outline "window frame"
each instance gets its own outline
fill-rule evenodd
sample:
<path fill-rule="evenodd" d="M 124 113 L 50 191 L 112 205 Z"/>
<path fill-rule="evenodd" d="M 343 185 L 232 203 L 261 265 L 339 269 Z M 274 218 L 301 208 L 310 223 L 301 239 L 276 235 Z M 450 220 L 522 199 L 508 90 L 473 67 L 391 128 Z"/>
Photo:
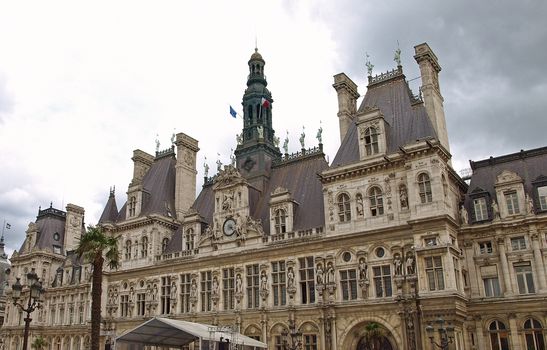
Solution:
<path fill-rule="evenodd" d="M 520 263 L 514 263 L 514 268 L 515 276 L 517 281 L 517 285 L 518 291 L 520 295 L 526 295 L 533 294 L 537 293 L 535 284 L 534 279 L 534 275 L 532 266 L 531 262 L 526 262 Z"/>
<path fill-rule="evenodd" d="M 487 198 L 485 197 L 477 197 L 472 199 L 473 209 L 475 222 L 480 222 L 489 220 L 489 215 L 487 202 Z"/>
<path fill-rule="evenodd" d="M 384 214 L 383 195 L 382 189 L 378 186 L 374 186 L 370 188 L 368 192 L 369 196 L 370 213 L 372 217 L 380 216 Z"/>
<path fill-rule="evenodd" d="M 417 179 L 419 195 L 421 204 L 425 204 L 433 202 L 432 190 L 431 183 L 431 178 L 429 174 L 424 172 L 418 174 Z"/>
<path fill-rule="evenodd" d="M 380 298 L 384 298 L 393 296 L 393 291 L 391 271 L 391 267 L 388 263 L 387 265 L 378 265 L 372 267 L 373 278 L 375 290 L 375 297 Z"/>
<path fill-rule="evenodd" d="M 380 153 L 379 141 L 379 137 L 380 133 L 378 132 L 377 128 L 373 126 L 370 126 L 365 129 L 363 136 L 365 151 L 366 156 L 370 156 L 375 155 Z"/>
<path fill-rule="evenodd" d="M 276 235 L 277 234 L 286 233 L 287 231 L 286 219 L 287 217 L 285 210 L 283 208 L 279 208 L 275 210 L 274 221 L 274 226 Z"/>
<path fill-rule="evenodd" d="M 426 275 L 428 286 L 429 291 L 436 291 L 445 290 L 446 286 L 444 278 L 444 271 L 441 254 L 440 255 L 432 256 L 424 257 L 424 268 Z"/>
<path fill-rule="evenodd" d="M 520 204 L 519 201 L 518 194 L 517 190 L 508 190 L 503 192 L 504 201 L 508 215 L 512 216 L 513 215 L 517 215 L 521 214 Z"/>
<path fill-rule="evenodd" d="M 338 194 L 337 198 L 338 216 L 339 222 L 347 222 L 351 221 L 351 198 L 349 194 L 345 192 Z"/>

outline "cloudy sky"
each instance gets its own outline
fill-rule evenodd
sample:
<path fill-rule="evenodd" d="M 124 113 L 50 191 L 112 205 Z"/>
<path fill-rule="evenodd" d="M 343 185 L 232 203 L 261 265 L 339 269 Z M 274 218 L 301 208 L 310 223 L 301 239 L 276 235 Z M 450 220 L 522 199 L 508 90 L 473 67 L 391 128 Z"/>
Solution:
<path fill-rule="evenodd" d="M 4 219 L 12 225 L 5 235 L 7 250 L 19 249 L 28 223 L 34 220 L 39 206 L 62 208 L 69 202 L 86 207 L 86 223 L 96 223 L 112 186 L 116 186 L 118 206 L 123 205 L 123 198 L 132 174 L 132 151 L 138 148 L 153 154 L 157 134 L 163 148 L 168 148 L 172 132 L 184 132 L 200 140 L 198 179 L 202 177 L 205 156 L 212 170 L 218 154 L 226 164 L 243 122 L 229 118 L 229 103 L 240 111 L 249 58 L 257 40 L 259 50 L 266 61 L 266 74 L 273 97 L 274 126 L 282 139 L 288 131 L 291 151 L 298 150 L 298 137 L 305 125 L 307 146 L 316 145 L 315 133 L 321 122 L 326 152 L 332 161 L 339 143 L 336 94 L 332 87 L 332 75 L 343 71 L 357 83 L 362 96 L 366 90 L 365 52 L 369 54 L 376 73 L 394 68 L 393 56 L 399 42 L 405 74 L 415 92 L 419 86 L 418 69 L 413 59 L 413 46 L 427 41 L 438 57 L 442 68 L 440 79 L 455 170 L 467 168 L 469 161 L 546 145 L 547 76 L 544 71 L 547 60 L 547 2 L 542 0 L 500 1 L 388 1 L 384 0 L 250 1 L 16 1 L 0 0 L 0 224 Z"/>

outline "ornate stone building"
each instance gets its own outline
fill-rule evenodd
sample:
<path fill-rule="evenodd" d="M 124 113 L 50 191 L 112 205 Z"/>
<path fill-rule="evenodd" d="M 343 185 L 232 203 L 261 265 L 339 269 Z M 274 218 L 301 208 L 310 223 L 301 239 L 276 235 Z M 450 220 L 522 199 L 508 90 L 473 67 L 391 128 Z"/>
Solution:
<path fill-rule="evenodd" d="M 334 87 L 338 95 L 341 144 L 331 165 L 325 161 L 319 130 L 317 148 L 305 149 L 305 135 L 301 136 L 302 151 L 288 155 L 286 142 L 281 149 L 274 129 L 273 102 L 264 73 L 265 61 L 257 51 L 249 59 L 249 74 L 243 100 L 243 126 L 231 165 L 220 166 L 213 177 L 205 175 L 204 184 L 196 199 L 196 158 L 198 141 L 180 132 L 170 148 L 151 155 L 137 149 L 133 154 L 134 170 L 122 208 L 118 210 L 113 190 L 98 223 L 120 241 L 121 269 L 105 273 L 103 338 L 106 343 L 154 315 L 217 325 L 232 325 L 244 334 L 265 341 L 271 349 L 282 349 L 298 340 L 303 349 L 366 349 L 367 325 L 374 323 L 380 326 L 382 349 L 430 349 L 426 327 L 441 317 L 454 328 L 452 349 L 545 349 L 544 328 L 547 322 L 545 266 L 547 246 L 547 148 L 534 150 L 472 163 L 473 173 L 468 184 L 452 169 L 439 77 L 440 64 L 427 43 L 415 46 L 415 58 L 421 70 L 421 95 L 412 95 L 400 64 L 393 70 L 373 77 L 369 69 L 367 91 L 359 107 L 357 85 L 343 73 L 334 76 Z M 69 204 L 65 213 L 52 208 L 40 211 L 36 223 L 30 225 L 24 245 L 12 258 L 14 277 L 33 267 L 47 284 L 48 296 L 33 326 L 32 336 L 43 335 L 53 349 L 85 349 L 89 322 L 89 270 L 70 253 L 82 228 L 83 209 Z M 10 305 L 2 335 L 10 349 L 18 349 L 22 328 L 19 312 Z M 440 341 L 437 331 L 432 340 Z"/>

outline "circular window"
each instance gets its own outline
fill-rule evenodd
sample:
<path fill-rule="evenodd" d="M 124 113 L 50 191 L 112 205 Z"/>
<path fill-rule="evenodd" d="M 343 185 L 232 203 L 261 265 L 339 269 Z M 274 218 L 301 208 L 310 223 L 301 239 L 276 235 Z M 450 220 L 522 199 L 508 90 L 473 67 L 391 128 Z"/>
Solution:
<path fill-rule="evenodd" d="M 127 285 L 128 287 L 127 283 L 124 282 L 123 287 L 125 289 L 127 289 Z"/>
<path fill-rule="evenodd" d="M 385 253 L 385 252 L 384 248 L 380 247 L 378 247 L 375 252 L 377 257 L 380 258 L 384 257 Z"/>
<path fill-rule="evenodd" d="M 55 241 L 59 241 L 60 237 L 59 233 L 55 232 L 53 236 L 53 237 Z"/>
<path fill-rule="evenodd" d="M 350 262 L 352 257 L 351 253 L 349 252 L 344 252 L 342 256 L 343 261 L 346 262 Z"/>

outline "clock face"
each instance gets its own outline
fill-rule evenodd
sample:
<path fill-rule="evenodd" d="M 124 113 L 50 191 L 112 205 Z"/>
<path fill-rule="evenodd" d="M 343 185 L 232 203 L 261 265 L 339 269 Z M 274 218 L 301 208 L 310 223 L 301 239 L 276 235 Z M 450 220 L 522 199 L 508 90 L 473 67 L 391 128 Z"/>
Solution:
<path fill-rule="evenodd" d="M 236 223 L 235 222 L 233 219 L 228 219 L 224 222 L 223 227 L 223 231 L 226 236 L 230 236 L 234 234 L 235 230 Z"/>

